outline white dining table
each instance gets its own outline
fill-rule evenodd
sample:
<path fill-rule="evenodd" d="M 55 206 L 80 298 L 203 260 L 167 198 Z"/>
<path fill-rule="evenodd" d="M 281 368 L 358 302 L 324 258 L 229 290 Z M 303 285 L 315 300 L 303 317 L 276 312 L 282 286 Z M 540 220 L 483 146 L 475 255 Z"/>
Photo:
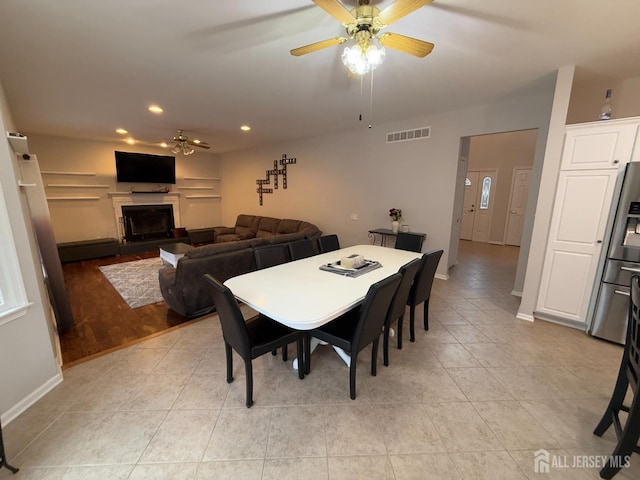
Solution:
<path fill-rule="evenodd" d="M 257 311 L 293 329 L 300 330 L 311 330 L 327 323 L 359 305 L 364 299 L 370 286 L 376 282 L 398 272 L 399 268 L 422 254 L 375 245 L 358 245 L 282 264 L 230 278 L 223 283 L 232 291 L 236 298 Z M 381 267 L 356 277 L 351 277 L 321 270 L 320 266 L 337 261 L 353 254 L 362 255 L 365 259 L 379 262 Z M 335 349 L 348 365 L 349 357 L 343 351 Z"/>

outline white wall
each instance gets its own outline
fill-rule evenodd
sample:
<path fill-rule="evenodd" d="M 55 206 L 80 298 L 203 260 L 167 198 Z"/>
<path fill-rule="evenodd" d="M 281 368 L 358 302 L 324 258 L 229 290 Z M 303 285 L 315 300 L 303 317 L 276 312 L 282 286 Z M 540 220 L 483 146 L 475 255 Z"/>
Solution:
<path fill-rule="evenodd" d="M 0 384 L 1 388 L 0 403 L 0 411 L 3 423 L 9 422 L 62 380 L 62 376 L 57 364 L 51 338 L 52 328 L 49 316 L 49 305 L 41 273 L 37 250 L 24 198 L 17 185 L 18 177 L 17 160 L 6 138 L 5 131 L 15 131 L 9 108 L 4 95 L 4 91 L 0 86 L 0 165 L 2 190 L 7 207 L 28 300 L 34 304 L 29 308 L 26 314 L 0 327 Z"/>
<path fill-rule="evenodd" d="M 316 224 L 326 233 L 336 232 L 344 246 L 368 242 L 367 230 L 377 227 L 390 227 L 388 211 L 392 206 L 403 210 L 402 222 L 409 224 L 412 230 L 428 233 L 424 250 L 444 248 L 445 254 L 437 272 L 446 276 L 460 137 L 505 131 L 539 128 L 545 141 L 555 85 L 555 73 L 515 93 L 489 104 L 441 114 L 416 118 L 384 125 L 374 125 L 374 129 L 362 128 L 336 134 L 279 143 L 239 152 L 223 154 L 220 167 L 223 180 L 223 222 L 232 226 L 238 213 L 244 213 L 303 219 Z M 264 207 L 258 205 L 256 183 L 283 153 L 296 158 L 298 163 L 289 167 L 289 188 L 264 196 Z M 386 132 L 414 128 L 431 125 L 431 138 L 386 145 Z M 352 213 L 358 214 L 359 220 L 349 220 Z"/>
<path fill-rule="evenodd" d="M 163 155 L 172 155 L 168 150 L 140 145 L 130 146 L 124 143 L 95 141 L 39 135 L 32 135 L 27 132 L 21 132 L 27 134 L 30 150 L 37 155 L 41 171 L 68 172 L 92 172 L 95 176 L 53 175 L 43 174 L 47 198 L 76 196 L 91 197 L 99 196 L 99 200 L 52 200 L 48 202 L 57 243 L 100 238 L 119 238 L 112 202 L 107 192 L 130 190 L 131 184 L 116 183 L 115 159 L 114 150 Z M 199 228 L 221 225 L 221 199 L 188 199 L 186 196 L 219 194 L 220 181 L 184 180 L 185 177 L 219 177 L 218 156 L 200 150 L 190 156 L 176 155 L 176 185 L 170 185 L 171 191 L 180 192 L 180 218 L 182 224 L 175 227 Z M 67 188 L 53 187 L 54 184 L 108 185 L 106 188 Z M 180 189 L 186 186 L 208 186 L 214 190 L 194 190 Z M 148 189 L 156 186 L 140 184 L 137 189 Z M 88 223 L 82 219 L 92 219 Z"/>

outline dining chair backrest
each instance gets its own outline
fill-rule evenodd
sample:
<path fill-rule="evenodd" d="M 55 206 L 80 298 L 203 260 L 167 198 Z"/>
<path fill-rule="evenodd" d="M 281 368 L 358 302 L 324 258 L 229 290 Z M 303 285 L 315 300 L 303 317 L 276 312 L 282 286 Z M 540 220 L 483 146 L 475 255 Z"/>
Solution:
<path fill-rule="evenodd" d="M 395 295 L 394 295 L 389 313 L 389 323 L 394 321 L 404 314 L 406 305 L 411 288 L 423 263 L 423 258 L 417 258 L 404 265 L 399 269 L 399 273 L 402 275 L 402 279 Z"/>
<path fill-rule="evenodd" d="M 275 244 L 277 245 L 272 245 L 255 248 L 254 253 L 256 263 L 256 267 L 258 270 L 281 264 L 290 261 L 289 250 L 287 244 Z"/>
<path fill-rule="evenodd" d="M 397 237 L 396 235 L 395 249 L 399 249 L 409 251 L 420 253 L 422 250 L 422 246 L 425 235 L 406 232 L 398 232 Z"/>
<path fill-rule="evenodd" d="M 423 256 L 423 264 L 421 269 L 418 273 L 411 289 L 409 297 L 414 305 L 416 305 L 426 301 L 429 299 L 435 276 L 438 264 L 443 253 L 443 250 L 435 250 L 425 253 Z"/>
<path fill-rule="evenodd" d="M 203 275 L 215 305 L 221 325 L 224 339 L 242 358 L 246 360 L 251 358 L 251 347 L 248 333 L 244 318 L 236 300 L 231 290 L 210 274 Z"/>
<path fill-rule="evenodd" d="M 313 256 L 317 254 L 316 248 L 315 248 L 313 240 L 309 239 L 302 239 L 304 240 L 295 241 L 288 244 L 291 260 L 296 260 Z"/>
<path fill-rule="evenodd" d="M 331 234 L 329 235 L 322 236 L 318 238 L 318 247 L 320 253 L 324 253 L 332 251 L 339 250 L 340 248 L 339 240 L 336 234 Z"/>
<path fill-rule="evenodd" d="M 626 342 L 624 355 L 628 357 L 629 380 L 633 388 L 637 389 L 640 382 L 640 276 L 634 275 L 631 282 L 631 294 L 630 309 L 627 329 Z"/>
<path fill-rule="evenodd" d="M 402 279 L 401 273 L 396 273 L 371 285 L 360 308 L 358 321 L 351 344 L 352 351 L 357 352 L 380 337 L 388 313 L 394 296 Z"/>

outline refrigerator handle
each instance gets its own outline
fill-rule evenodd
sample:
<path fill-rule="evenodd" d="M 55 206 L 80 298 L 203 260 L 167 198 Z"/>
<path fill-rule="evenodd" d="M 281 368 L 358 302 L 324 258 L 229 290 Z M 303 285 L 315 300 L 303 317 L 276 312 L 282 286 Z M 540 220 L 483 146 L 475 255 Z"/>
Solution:
<path fill-rule="evenodd" d="M 626 296 L 630 296 L 630 293 L 625 291 L 618 290 L 614 290 L 614 293 L 617 294 Z"/>
<path fill-rule="evenodd" d="M 640 273 L 640 268 L 635 268 L 623 266 L 621 266 L 620 269 L 624 271 L 628 271 L 638 273 Z"/>

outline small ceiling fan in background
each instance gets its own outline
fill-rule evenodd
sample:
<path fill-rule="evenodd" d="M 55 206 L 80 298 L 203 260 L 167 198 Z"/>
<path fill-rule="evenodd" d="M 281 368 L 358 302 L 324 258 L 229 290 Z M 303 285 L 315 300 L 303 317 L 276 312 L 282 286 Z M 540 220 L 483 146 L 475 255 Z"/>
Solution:
<path fill-rule="evenodd" d="M 178 134 L 172 138 L 174 145 L 171 149 L 172 153 L 176 154 L 181 153 L 184 155 L 192 155 L 195 151 L 193 147 L 197 147 L 205 149 L 209 149 L 210 147 L 207 143 L 196 139 L 192 140 L 184 134 L 182 129 L 178 129 Z M 169 142 L 164 142 L 168 145 Z"/>
<path fill-rule="evenodd" d="M 358 6 L 350 11 L 341 3 L 337 0 L 311 0 L 345 26 L 348 37 L 336 37 L 293 49 L 289 52 L 296 57 L 314 52 L 325 48 L 342 44 L 351 39 L 357 43 L 352 47 L 347 47 L 342 56 L 342 60 L 352 73 L 360 75 L 368 73 L 382 63 L 385 55 L 384 48 L 377 48 L 373 42 L 374 38 L 383 47 L 387 47 L 422 58 L 431 53 L 434 47 L 432 43 L 398 34 L 389 32 L 379 33 L 384 28 L 420 8 L 432 2 L 434 0 L 397 0 L 381 11 L 377 7 L 370 5 L 370 0 L 358 0 Z"/>

